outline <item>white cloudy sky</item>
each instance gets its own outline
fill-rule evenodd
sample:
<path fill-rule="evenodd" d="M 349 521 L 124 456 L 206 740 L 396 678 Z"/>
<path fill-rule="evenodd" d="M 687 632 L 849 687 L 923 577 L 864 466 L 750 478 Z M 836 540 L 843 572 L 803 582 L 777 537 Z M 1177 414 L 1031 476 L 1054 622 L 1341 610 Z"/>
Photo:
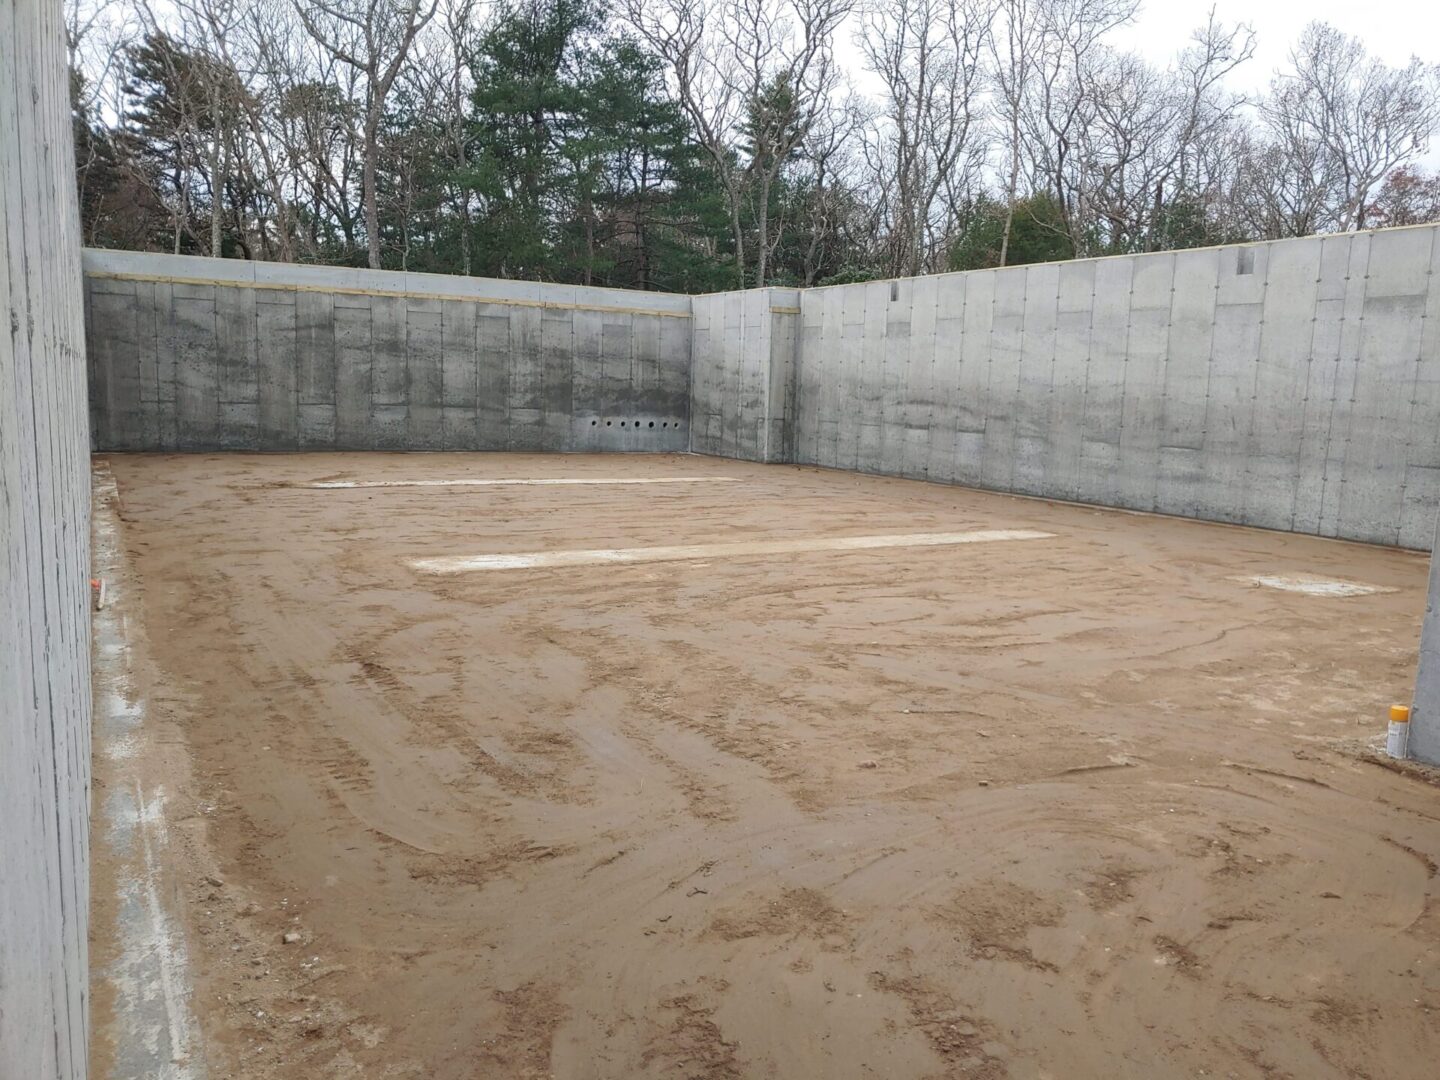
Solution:
<path fill-rule="evenodd" d="M 1274 69 L 1284 63 L 1290 46 L 1309 21 L 1323 21 L 1364 40 L 1370 52 L 1394 67 L 1406 63 L 1413 53 L 1430 62 L 1440 60 L 1440 6 L 1420 0 L 1252 0 L 1246 3 L 1235 0 L 1215 0 L 1217 18 L 1224 23 L 1249 22 L 1257 34 L 1257 55 L 1235 74 L 1236 90 L 1263 88 Z M 1117 33 L 1117 41 L 1159 63 L 1170 56 L 1187 41 L 1191 29 L 1205 22 L 1213 0 L 1149 0 L 1142 8 L 1138 22 Z"/>
<path fill-rule="evenodd" d="M 1274 71 L 1286 63 L 1290 47 L 1310 21 L 1324 21 L 1364 41 L 1369 52 L 1391 66 L 1403 66 L 1414 55 L 1427 62 L 1440 62 L 1440 5 L 1423 0 L 1253 0 L 1246 4 L 1232 0 L 1147 0 L 1136 23 L 1117 32 L 1116 42 L 1161 64 L 1186 43 L 1192 30 L 1206 21 L 1212 2 L 1221 23 L 1248 22 L 1256 32 L 1256 55 L 1232 74 L 1229 84 L 1237 92 L 1256 93 L 1264 89 Z M 1422 166 L 1440 170 L 1440 140 L 1421 159 Z"/>
<path fill-rule="evenodd" d="M 1402 66 L 1413 54 L 1430 63 L 1440 62 L 1440 4 L 1429 0 L 1191 0 L 1144 0 L 1136 22 L 1114 32 L 1112 44 L 1141 54 L 1158 66 L 1166 63 L 1189 42 L 1192 31 L 1206 22 L 1212 5 L 1219 22 L 1228 25 L 1241 21 L 1249 23 L 1256 33 L 1256 55 L 1232 73 L 1227 84 L 1238 93 L 1257 94 L 1265 88 L 1275 70 L 1284 65 L 1290 48 L 1309 21 L 1324 21 L 1364 41 L 1369 52 L 1391 66 Z M 843 30 L 837 52 L 855 84 L 863 92 L 873 93 L 878 87 L 873 77 L 863 70 L 861 55 Z M 1421 160 L 1426 167 L 1440 170 L 1440 139 Z"/>
<path fill-rule="evenodd" d="M 1407 63 L 1412 53 L 1429 62 L 1440 62 L 1440 7 L 1431 0 L 1188 0 L 1144 0 L 1135 23 L 1114 31 L 1113 44 L 1141 53 L 1156 64 L 1163 64 L 1188 43 L 1192 31 L 1206 22 L 1212 5 L 1221 24 L 1248 22 L 1256 33 L 1256 55 L 1231 76 L 1236 91 L 1258 91 L 1264 88 L 1274 70 L 1285 63 L 1289 49 L 1309 21 L 1323 21 L 1363 40 L 1370 52 L 1394 67 Z M 857 83 L 864 89 L 871 78 L 861 70 L 861 56 L 843 29 L 838 52 Z"/>

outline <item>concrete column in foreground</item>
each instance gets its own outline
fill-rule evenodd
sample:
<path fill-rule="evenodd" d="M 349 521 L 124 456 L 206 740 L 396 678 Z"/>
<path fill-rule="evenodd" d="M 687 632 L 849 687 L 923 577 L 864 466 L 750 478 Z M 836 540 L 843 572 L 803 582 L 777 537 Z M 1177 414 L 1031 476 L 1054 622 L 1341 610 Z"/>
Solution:
<path fill-rule="evenodd" d="M 8 1080 L 84 1080 L 87 1071 L 89 808 L 90 800 L 89 469 L 83 304 L 65 18 L 61 0 L 0 0 L 0 1076 Z"/>
<path fill-rule="evenodd" d="M 1409 737 L 1409 753 L 1412 758 L 1434 765 L 1440 765 L 1440 559 L 1435 556 L 1440 550 L 1440 522 L 1437 522 L 1436 544 L 1432 551 L 1427 602 L 1422 631 L 1419 663 Z"/>

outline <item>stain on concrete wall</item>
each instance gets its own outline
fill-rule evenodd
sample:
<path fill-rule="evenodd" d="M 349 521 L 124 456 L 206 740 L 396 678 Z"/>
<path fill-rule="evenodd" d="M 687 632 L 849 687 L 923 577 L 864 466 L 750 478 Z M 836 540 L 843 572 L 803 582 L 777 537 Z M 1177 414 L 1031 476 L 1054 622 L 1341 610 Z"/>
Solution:
<path fill-rule="evenodd" d="M 90 679 L 88 604 L 89 500 L 81 275 L 64 28 L 60 0 L 0 0 L 0 302 L 6 307 L 0 341 L 0 795 L 0 1077 L 71 1080 L 85 1076 L 87 1048 L 87 953 Z"/>
<path fill-rule="evenodd" d="M 382 450 L 675 451 L 689 447 L 690 301 L 684 296 L 472 278 L 89 250 L 85 255 L 92 419 L 97 450 Z"/>
<path fill-rule="evenodd" d="M 1429 548 L 1440 497 L 1440 285 L 1433 284 L 1440 259 L 1438 228 L 1429 226 L 1251 245 L 1040 265 L 802 291 L 794 425 L 797 462 L 1416 548 Z"/>

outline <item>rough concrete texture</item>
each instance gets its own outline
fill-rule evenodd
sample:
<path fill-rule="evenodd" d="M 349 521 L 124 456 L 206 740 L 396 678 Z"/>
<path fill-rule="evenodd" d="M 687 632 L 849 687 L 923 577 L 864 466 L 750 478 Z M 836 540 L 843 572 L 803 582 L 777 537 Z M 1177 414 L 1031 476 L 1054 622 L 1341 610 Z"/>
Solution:
<path fill-rule="evenodd" d="M 799 290 L 770 288 L 693 297 L 692 308 L 691 450 L 699 453 L 764 462 L 780 462 L 793 460 L 794 377 L 800 300 Z"/>
<path fill-rule="evenodd" d="M 666 451 L 689 447 L 690 299 L 681 296 L 484 279 L 87 250 L 85 260 L 91 353 L 91 409 L 97 450 L 202 450 L 392 449 Z"/>
<path fill-rule="evenodd" d="M 1440 496 L 1440 294 L 1430 283 L 1440 255 L 1435 226 L 800 290 L 766 289 L 693 298 L 477 279 L 104 252 L 88 252 L 93 422 L 99 449 L 402 449 L 689 450 L 759 461 L 794 461 L 1415 548 L 1428 546 Z"/>
<path fill-rule="evenodd" d="M 1435 544 L 1432 550 L 1427 604 L 1423 623 L 1408 748 L 1410 757 L 1440 767 L 1440 561 L 1434 554 L 1440 550 L 1440 525 L 1437 525 Z"/>
<path fill-rule="evenodd" d="M 803 291 L 796 402 L 796 461 L 1414 548 L 1429 547 L 1440 497 L 1440 288 L 1431 285 L 1440 254 L 1435 226 L 965 273 Z"/>
<path fill-rule="evenodd" d="M 0 1078 L 26 1080 L 81 1079 L 86 1073 L 89 747 L 88 472 L 81 278 L 64 27 L 60 0 L 0 0 L 0 301 L 6 308 L 0 340 Z"/>

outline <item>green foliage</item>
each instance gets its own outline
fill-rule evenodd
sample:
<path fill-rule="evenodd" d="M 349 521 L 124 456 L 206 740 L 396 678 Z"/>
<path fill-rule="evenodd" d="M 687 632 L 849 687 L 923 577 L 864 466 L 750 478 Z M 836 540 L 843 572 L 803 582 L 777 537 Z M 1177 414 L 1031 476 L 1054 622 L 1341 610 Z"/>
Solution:
<path fill-rule="evenodd" d="M 96 246 L 146 250 L 166 243 L 172 216 L 155 191 L 160 184 L 154 173 L 154 163 L 141 162 L 134 153 L 133 141 L 122 131 L 117 131 L 95 121 L 82 104 L 86 90 L 82 77 L 72 72 L 72 125 L 77 176 L 77 192 L 85 244 Z"/>
<path fill-rule="evenodd" d="M 1063 216 L 1057 203 L 1049 195 L 1038 194 L 1016 201 L 1005 265 L 1017 265 L 1070 259 L 1075 257 L 1075 247 L 1065 229 Z M 1005 228 L 1006 208 L 1004 204 L 986 199 L 977 204 L 951 250 L 949 267 L 953 270 L 972 270 L 999 266 Z"/>
<path fill-rule="evenodd" d="M 817 284 L 823 286 L 853 284 L 877 280 L 880 276 L 880 272 L 876 267 L 867 266 L 845 265 L 840 268 L 834 273 L 820 279 Z"/>
<path fill-rule="evenodd" d="M 571 201 L 574 174 L 567 175 L 566 143 L 583 125 L 586 55 L 579 35 L 596 30 L 594 8 L 577 0 L 548 0 L 542 3 L 520 3 L 504 8 L 483 39 L 474 73 L 476 82 L 470 126 L 470 164 L 462 182 L 479 193 L 489 209 L 479 227 L 477 249 L 484 253 L 480 272 L 515 277 L 547 278 L 556 276 L 552 211 Z"/>
<path fill-rule="evenodd" d="M 594 5 L 571 0 L 544 0 L 504 8 L 484 37 L 476 65 L 466 160 L 452 180 L 477 195 L 485 210 L 473 227 L 476 273 L 647 288 L 705 288 L 710 284 L 710 268 L 695 258 L 694 241 L 712 238 L 725 226 L 713 185 L 679 107 L 666 93 L 658 61 L 627 36 L 607 31 L 602 13 Z"/>
<path fill-rule="evenodd" d="M 835 112 L 835 139 L 827 143 L 824 124 L 800 140 L 800 94 L 786 75 L 773 75 L 747 103 L 723 150 L 702 145 L 651 47 L 629 35 L 604 6 L 580 0 L 497 0 L 463 46 L 468 71 L 428 71 L 447 49 L 431 42 L 387 93 L 375 145 L 379 252 L 384 267 L 660 290 L 713 291 L 755 281 L 763 258 L 767 284 L 804 286 L 873 280 L 914 264 L 963 270 L 998 266 L 1008 218 L 1006 204 L 983 194 L 960 215 L 946 202 L 916 239 L 892 193 L 874 190 L 877 144 L 863 146 L 846 109 Z M 88 244 L 250 258 L 288 257 L 349 266 L 367 266 L 369 242 L 361 188 L 366 90 L 315 65 L 297 73 L 230 70 L 203 37 L 183 41 L 157 29 L 134 42 L 121 56 L 122 116 L 108 123 L 84 112 L 84 83 L 76 76 L 74 134 L 82 224 Z M 1015 265 L 1092 255 L 1194 247 L 1245 240 L 1246 217 L 1219 188 L 1179 193 L 1167 185 L 1162 194 L 1116 187 L 1113 206 L 1070 193 L 1065 206 L 1045 192 L 1023 195 L 1013 207 L 1006 262 Z M 1363 208 L 1368 223 L 1423 221 L 1440 216 L 1440 179 L 1399 169 Z"/>

